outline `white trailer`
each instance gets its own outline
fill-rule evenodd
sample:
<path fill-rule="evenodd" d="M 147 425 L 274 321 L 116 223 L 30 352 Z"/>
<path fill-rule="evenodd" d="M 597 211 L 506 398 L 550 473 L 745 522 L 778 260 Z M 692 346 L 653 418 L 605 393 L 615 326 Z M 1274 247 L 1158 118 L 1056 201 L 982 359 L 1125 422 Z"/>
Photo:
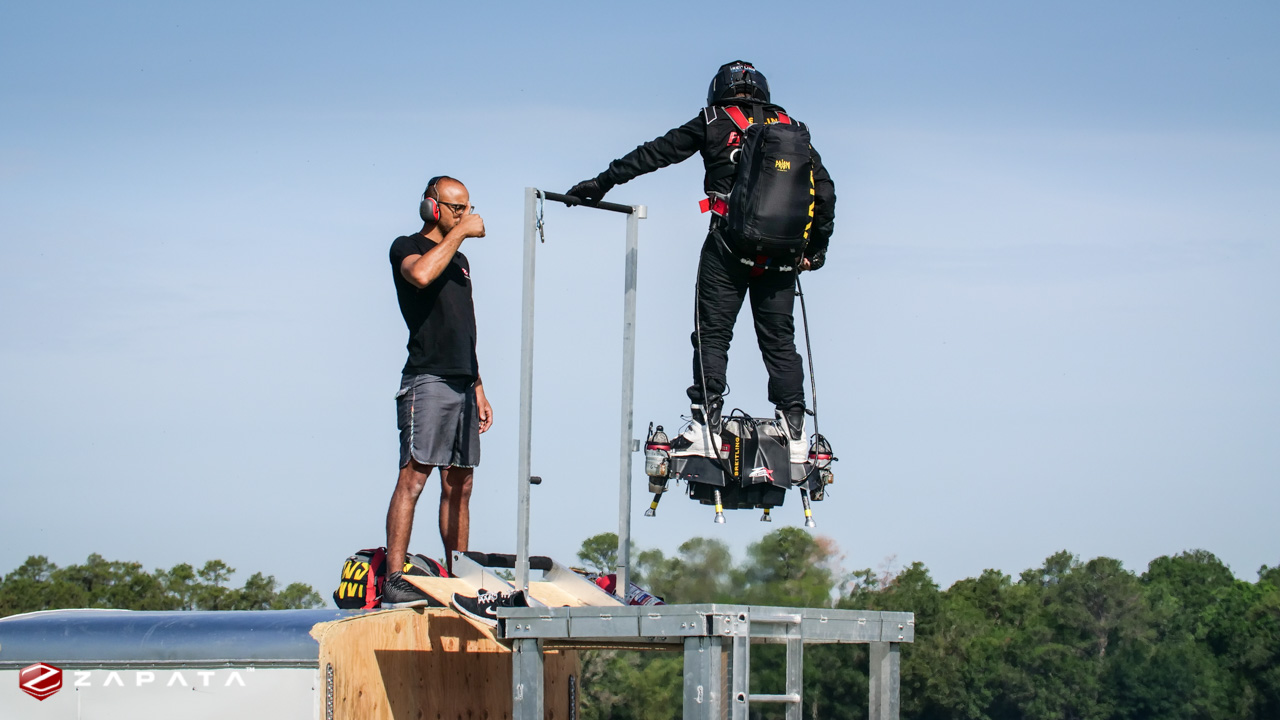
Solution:
<path fill-rule="evenodd" d="M 350 617 L 362 611 L 325 610 L 166 612 L 85 609 L 38 612 L 0 619 L 0 718 L 7 720 L 135 720 L 149 718 L 183 718 L 187 720 L 270 717 L 274 720 L 315 720 L 323 716 L 325 685 L 319 669 L 319 643 L 309 634 L 316 624 Z"/>

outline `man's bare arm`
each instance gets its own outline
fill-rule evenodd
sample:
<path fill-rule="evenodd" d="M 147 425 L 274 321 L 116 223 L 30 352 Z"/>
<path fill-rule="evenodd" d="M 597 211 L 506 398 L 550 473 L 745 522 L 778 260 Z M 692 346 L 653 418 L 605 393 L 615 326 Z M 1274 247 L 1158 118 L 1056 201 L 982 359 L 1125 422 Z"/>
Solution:
<path fill-rule="evenodd" d="M 423 254 L 407 256 L 402 262 L 400 269 L 402 276 L 410 283 L 419 288 L 423 288 L 435 281 L 449 263 L 465 238 L 472 237 L 484 237 L 485 233 L 483 221 L 480 216 L 468 214 L 445 236 L 443 241 Z"/>

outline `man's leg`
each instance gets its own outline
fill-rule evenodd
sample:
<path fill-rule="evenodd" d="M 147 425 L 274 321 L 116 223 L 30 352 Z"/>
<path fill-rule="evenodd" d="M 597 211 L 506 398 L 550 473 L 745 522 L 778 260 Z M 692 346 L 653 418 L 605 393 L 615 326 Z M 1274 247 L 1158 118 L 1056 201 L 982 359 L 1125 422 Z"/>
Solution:
<path fill-rule="evenodd" d="M 403 567 L 411 535 L 416 504 L 432 468 L 411 459 L 408 464 L 401 468 L 398 478 L 397 485 L 392 497 L 386 521 L 388 554 L 387 559 L 388 573 L 399 571 Z"/>
<path fill-rule="evenodd" d="M 740 264 L 725 248 L 714 229 L 705 240 L 699 263 L 694 332 L 690 335 L 693 348 L 693 383 L 688 389 L 687 394 L 692 402 L 700 405 L 723 394 L 726 388 L 727 356 L 732 338 L 735 321 L 747 291 L 747 267 Z M 706 391 L 710 398 L 704 398 L 704 382 Z"/>
<path fill-rule="evenodd" d="M 769 270 L 753 279 L 750 288 L 750 300 L 757 340 L 769 376 L 768 399 L 778 408 L 804 407 L 805 401 L 803 385 L 804 379 L 802 360 L 795 348 L 794 295 L 795 279 L 792 273 Z"/>
<path fill-rule="evenodd" d="M 439 525 L 441 540 L 445 550 L 447 560 L 451 570 L 452 552 L 469 550 L 469 502 L 472 490 L 473 468 L 465 467 L 448 467 L 441 470 L 441 490 L 439 512 Z"/>
<path fill-rule="evenodd" d="M 434 603 L 426 594 L 403 578 L 401 574 L 411 534 L 416 503 L 433 466 L 421 464 L 410 458 L 409 462 L 401 469 L 387 516 L 387 539 L 388 555 L 386 561 L 386 579 L 383 586 L 381 602 L 383 608 L 409 607 L 430 605 Z"/>
<path fill-rule="evenodd" d="M 785 422 L 789 441 L 789 453 L 791 464 L 804 463 L 808 455 L 808 446 L 805 436 L 803 374 L 802 361 L 795 348 L 794 297 L 794 275 L 786 272 L 768 271 L 753 279 L 750 290 L 752 312 L 758 343 L 769 377 L 769 400 L 775 405 L 779 419 Z"/>

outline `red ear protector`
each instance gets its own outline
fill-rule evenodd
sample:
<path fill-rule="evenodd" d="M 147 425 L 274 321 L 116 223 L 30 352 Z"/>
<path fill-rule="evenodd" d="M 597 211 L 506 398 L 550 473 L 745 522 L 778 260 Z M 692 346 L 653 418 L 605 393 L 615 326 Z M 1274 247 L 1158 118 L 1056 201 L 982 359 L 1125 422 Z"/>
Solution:
<path fill-rule="evenodd" d="M 438 182 L 442 180 L 445 176 L 435 176 L 429 180 L 420 205 L 420 217 L 426 223 L 433 224 L 439 221 L 440 215 L 440 209 L 436 199 L 430 196 Z"/>

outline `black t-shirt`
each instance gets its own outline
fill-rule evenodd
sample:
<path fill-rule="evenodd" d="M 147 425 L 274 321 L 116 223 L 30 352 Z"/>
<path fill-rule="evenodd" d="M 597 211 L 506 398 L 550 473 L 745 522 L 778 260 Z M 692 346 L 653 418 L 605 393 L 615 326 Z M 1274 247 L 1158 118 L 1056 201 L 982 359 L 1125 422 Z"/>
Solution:
<path fill-rule="evenodd" d="M 390 258 L 399 306 L 409 331 L 407 346 L 408 359 L 402 372 L 409 374 L 427 374 L 475 379 L 478 375 L 478 363 L 475 352 L 476 327 L 468 260 L 461 252 L 455 252 L 450 262 L 437 279 L 424 288 L 417 288 L 403 277 L 400 267 L 407 256 L 424 254 L 438 244 L 420 234 L 398 237 L 390 247 Z"/>

